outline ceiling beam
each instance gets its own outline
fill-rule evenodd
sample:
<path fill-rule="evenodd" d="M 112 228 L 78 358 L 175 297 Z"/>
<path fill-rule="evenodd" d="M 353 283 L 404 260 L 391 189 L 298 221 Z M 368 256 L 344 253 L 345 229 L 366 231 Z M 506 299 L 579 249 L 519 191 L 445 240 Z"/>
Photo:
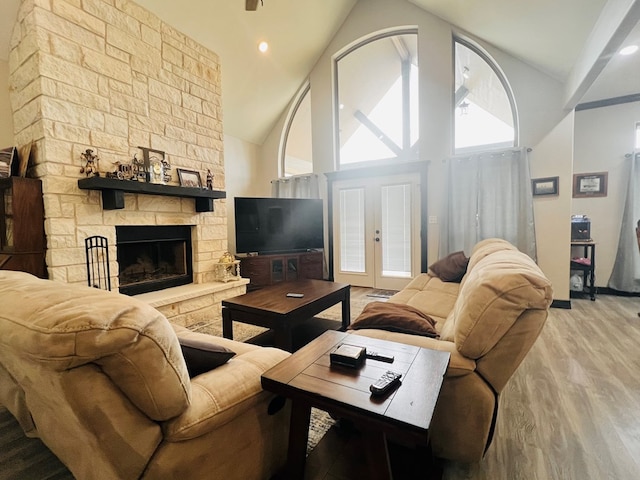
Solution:
<path fill-rule="evenodd" d="M 246 0 L 245 5 L 245 9 L 248 11 L 253 11 L 257 10 L 258 0 Z"/>
<path fill-rule="evenodd" d="M 399 157 L 403 153 L 401 148 L 379 128 L 363 113 L 359 110 L 354 111 L 354 117 L 368 129 L 384 144 Z"/>
<path fill-rule="evenodd" d="M 608 0 L 603 9 L 586 43 L 582 53 L 572 70 L 566 83 L 565 94 L 565 109 L 570 110 L 574 109 L 580 100 L 624 42 L 631 31 L 640 19 L 640 0 Z"/>

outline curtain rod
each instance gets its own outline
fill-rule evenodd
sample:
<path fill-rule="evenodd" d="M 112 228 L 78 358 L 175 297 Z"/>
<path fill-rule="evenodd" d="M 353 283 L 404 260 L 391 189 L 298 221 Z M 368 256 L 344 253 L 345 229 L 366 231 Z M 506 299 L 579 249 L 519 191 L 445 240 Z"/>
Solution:
<path fill-rule="evenodd" d="M 441 160 L 443 163 L 452 158 L 458 158 L 471 157 L 475 155 L 489 154 L 493 154 L 509 152 L 516 152 L 521 150 L 521 148 L 512 148 L 508 149 L 496 149 L 474 152 L 466 153 L 455 155 Z M 526 150 L 528 153 L 533 151 L 532 147 L 527 147 Z"/>
<path fill-rule="evenodd" d="M 313 177 L 317 177 L 319 175 L 315 173 L 311 173 L 309 174 L 303 174 L 295 175 L 287 177 L 281 177 L 277 179 L 273 180 L 271 180 L 271 183 L 278 182 L 286 182 L 299 179 L 308 181 L 309 180 Z"/>

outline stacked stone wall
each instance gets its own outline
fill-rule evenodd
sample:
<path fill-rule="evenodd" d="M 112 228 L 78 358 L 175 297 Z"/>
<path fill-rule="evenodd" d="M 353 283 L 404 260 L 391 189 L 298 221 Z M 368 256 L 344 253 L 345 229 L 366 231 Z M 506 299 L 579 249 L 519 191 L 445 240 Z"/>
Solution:
<path fill-rule="evenodd" d="M 226 200 L 214 200 L 215 213 L 195 213 L 193 200 L 151 195 L 125 194 L 125 209 L 103 211 L 99 192 L 79 189 L 77 184 L 82 164 L 81 153 L 90 147 L 98 155 L 101 174 L 115 170 L 117 162 L 130 163 L 134 156 L 142 160 L 142 147 L 163 151 L 172 167 L 172 184 L 178 185 L 177 167 L 200 172 L 204 183 L 207 169 L 214 173 L 214 189 L 224 190 L 220 65 L 217 55 L 168 25 L 146 10 L 127 0 L 23 0 L 12 38 L 10 57 L 10 89 L 16 145 L 32 144 L 33 164 L 29 174 L 43 180 L 47 245 L 47 262 L 50 278 L 72 283 L 86 283 L 84 238 L 101 234 L 109 239 L 113 284 L 117 285 L 117 267 L 115 251 L 115 225 L 193 225 L 194 281 L 200 283 L 213 280 L 213 265 L 227 248 Z"/>

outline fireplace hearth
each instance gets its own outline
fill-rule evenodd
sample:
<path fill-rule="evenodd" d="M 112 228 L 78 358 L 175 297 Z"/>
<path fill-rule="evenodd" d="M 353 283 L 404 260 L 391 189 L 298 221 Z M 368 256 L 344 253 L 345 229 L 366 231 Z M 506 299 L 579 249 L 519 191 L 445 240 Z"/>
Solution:
<path fill-rule="evenodd" d="M 119 270 L 118 276 L 120 293 L 132 295 L 193 283 L 191 226 L 135 226 L 116 226 L 116 247 Z"/>

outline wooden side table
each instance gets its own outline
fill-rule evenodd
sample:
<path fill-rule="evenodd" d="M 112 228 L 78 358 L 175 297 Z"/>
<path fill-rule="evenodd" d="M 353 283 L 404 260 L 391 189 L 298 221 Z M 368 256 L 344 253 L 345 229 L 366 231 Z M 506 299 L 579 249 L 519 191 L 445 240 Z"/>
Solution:
<path fill-rule="evenodd" d="M 292 408 L 287 466 L 282 478 L 291 479 L 303 479 L 311 408 L 315 407 L 349 420 L 366 432 L 369 477 L 376 479 L 390 479 L 391 475 L 387 445 L 387 438 L 396 438 L 402 442 L 424 447 L 428 446 L 430 424 L 450 357 L 449 353 L 393 342 L 328 330 L 319 337 L 262 375 L 262 387 L 292 400 Z M 368 359 L 360 369 L 330 366 L 329 353 L 342 342 L 362 346 L 374 351 L 388 353 L 396 358 L 391 364 Z M 389 369 L 403 374 L 402 383 L 399 387 L 381 398 L 371 396 L 369 386 Z"/>

